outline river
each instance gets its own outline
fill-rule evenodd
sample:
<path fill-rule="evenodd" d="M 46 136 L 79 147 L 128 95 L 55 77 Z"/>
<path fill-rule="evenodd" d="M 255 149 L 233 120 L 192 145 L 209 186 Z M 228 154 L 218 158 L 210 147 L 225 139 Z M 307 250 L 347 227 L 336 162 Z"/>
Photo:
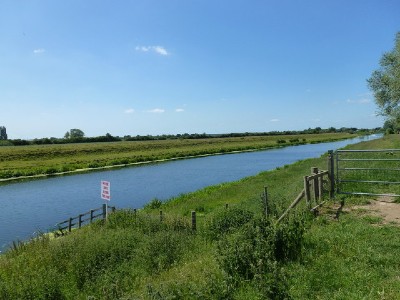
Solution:
<path fill-rule="evenodd" d="M 362 141 L 379 138 L 378 134 L 336 142 L 293 146 L 262 151 L 248 152 L 171 161 L 88 173 L 17 182 L 0 185 L 0 251 L 6 249 L 14 240 L 26 240 L 33 236 L 40 231 L 45 232 L 59 222 L 68 218 L 101 206 L 103 202 L 100 197 L 100 180 L 106 180 L 111 182 L 111 200 L 110 204 L 119 208 L 140 208 L 154 198 L 165 200 L 181 194 L 191 192 L 212 185 L 233 181 L 300 160 L 308 158 L 318 157 L 329 150 L 333 150 Z"/>

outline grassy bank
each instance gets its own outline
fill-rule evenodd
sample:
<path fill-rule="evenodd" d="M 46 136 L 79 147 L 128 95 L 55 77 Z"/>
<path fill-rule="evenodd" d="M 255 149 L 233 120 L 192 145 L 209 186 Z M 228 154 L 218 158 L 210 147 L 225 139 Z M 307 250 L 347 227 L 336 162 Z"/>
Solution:
<path fill-rule="evenodd" d="M 100 222 L 76 231 L 64 237 L 53 240 L 43 238 L 8 252 L 0 257 L 0 299 L 95 299 L 376 299 L 396 299 L 400 297 L 399 263 L 400 251 L 400 228 L 392 224 L 384 225 L 378 219 L 356 210 L 345 210 L 337 220 L 332 217 L 336 214 L 335 205 L 344 199 L 346 209 L 356 204 L 367 203 L 369 199 L 361 197 L 340 197 L 326 205 L 322 214 L 315 218 L 304 212 L 304 205 L 278 226 L 274 221 L 302 189 L 302 177 L 310 172 L 311 167 L 327 168 L 327 155 L 320 158 L 306 160 L 235 182 L 210 187 L 172 199 L 164 205 L 155 200 L 135 215 L 133 211 L 121 210 L 111 215 L 108 223 L 104 224 Z M 397 135 L 378 141 L 365 142 L 352 147 L 361 148 L 381 147 L 394 148 L 397 142 Z M 270 205 L 270 218 L 263 218 L 260 196 L 264 186 L 268 186 Z M 198 214 L 198 230 L 193 234 L 190 225 L 190 213 L 194 209 Z M 164 213 L 163 223 L 159 219 L 159 209 Z"/>
<path fill-rule="evenodd" d="M 0 147 L 0 179 L 15 178 L 26 176 L 48 175 L 85 169 L 94 169 L 109 166 L 117 166 L 168 159 L 222 153 L 228 153 L 234 151 L 243 151 L 272 148 L 289 145 L 324 142 L 339 140 L 355 136 L 348 133 L 325 133 L 320 134 L 285 135 L 275 136 L 255 136 L 224 138 L 201 139 L 195 140 L 189 139 L 151 141 L 142 141 L 74 144 L 50 145 L 8 146 Z"/>

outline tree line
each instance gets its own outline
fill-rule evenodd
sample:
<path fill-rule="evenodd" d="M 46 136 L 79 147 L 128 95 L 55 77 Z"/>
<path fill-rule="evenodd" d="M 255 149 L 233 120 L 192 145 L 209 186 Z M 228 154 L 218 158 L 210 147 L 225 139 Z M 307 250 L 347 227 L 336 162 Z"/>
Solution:
<path fill-rule="evenodd" d="M 82 143 L 114 142 L 125 141 L 153 141 L 162 140 L 185 139 L 195 139 L 218 138 L 240 137 L 255 136 L 269 136 L 292 135 L 312 134 L 333 133 L 342 133 L 346 132 L 352 134 L 366 134 L 375 133 L 381 130 L 381 128 L 367 129 L 360 129 L 353 127 L 344 127 L 340 128 L 330 127 L 326 129 L 319 127 L 310 128 L 300 131 L 281 131 L 259 132 L 230 133 L 220 134 L 210 134 L 204 133 L 200 134 L 196 133 L 192 134 L 187 133 L 172 135 L 173 134 L 153 135 L 135 135 L 137 136 L 126 135 L 122 137 L 118 136 L 114 136 L 109 133 L 101 136 L 91 137 L 86 137 L 83 131 L 79 129 L 71 129 L 65 134 L 63 138 L 49 137 L 30 140 L 20 139 L 10 139 L 0 144 L 4 146 L 7 145 L 11 146 L 34 145 L 57 144 Z"/>

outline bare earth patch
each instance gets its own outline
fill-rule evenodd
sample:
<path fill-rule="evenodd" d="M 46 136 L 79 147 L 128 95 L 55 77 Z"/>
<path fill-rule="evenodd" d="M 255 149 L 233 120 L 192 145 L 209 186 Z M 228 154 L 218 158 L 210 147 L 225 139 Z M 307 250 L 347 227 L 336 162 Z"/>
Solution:
<path fill-rule="evenodd" d="M 382 218 L 382 224 L 393 224 L 400 225 L 400 203 L 394 203 L 396 198 L 388 196 L 382 196 L 375 200 L 371 200 L 370 204 L 361 206 L 354 206 L 351 210 L 365 211 L 368 214 Z"/>

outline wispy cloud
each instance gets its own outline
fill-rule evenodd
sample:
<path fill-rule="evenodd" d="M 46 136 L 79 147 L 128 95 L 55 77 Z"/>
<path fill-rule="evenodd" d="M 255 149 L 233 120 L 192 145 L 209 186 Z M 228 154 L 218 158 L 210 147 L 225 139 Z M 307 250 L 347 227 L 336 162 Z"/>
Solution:
<path fill-rule="evenodd" d="M 184 109 L 182 108 L 178 108 L 174 111 L 179 113 L 180 112 L 184 112 Z"/>
<path fill-rule="evenodd" d="M 135 112 L 136 111 L 132 108 L 128 108 L 130 109 L 126 109 L 124 112 L 124 113 L 129 114 L 131 114 Z"/>
<path fill-rule="evenodd" d="M 161 46 L 138 46 L 134 49 L 137 51 L 144 52 L 153 52 L 157 54 L 162 56 L 166 56 L 170 55 L 169 51 L 165 48 Z"/>
<path fill-rule="evenodd" d="M 279 122 L 280 120 L 276 118 L 275 119 L 271 119 L 270 122 Z"/>
<path fill-rule="evenodd" d="M 153 113 L 163 113 L 166 111 L 164 109 L 158 108 L 154 108 L 156 109 L 149 110 L 146 112 Z"/>
<path fill-rule="evenodd" d="M 37 48 L 39 49 L 35 49 L 34 48 L 33 53 L 37 55 L 45 53 L 46 50 L 43 48 Z"/>

